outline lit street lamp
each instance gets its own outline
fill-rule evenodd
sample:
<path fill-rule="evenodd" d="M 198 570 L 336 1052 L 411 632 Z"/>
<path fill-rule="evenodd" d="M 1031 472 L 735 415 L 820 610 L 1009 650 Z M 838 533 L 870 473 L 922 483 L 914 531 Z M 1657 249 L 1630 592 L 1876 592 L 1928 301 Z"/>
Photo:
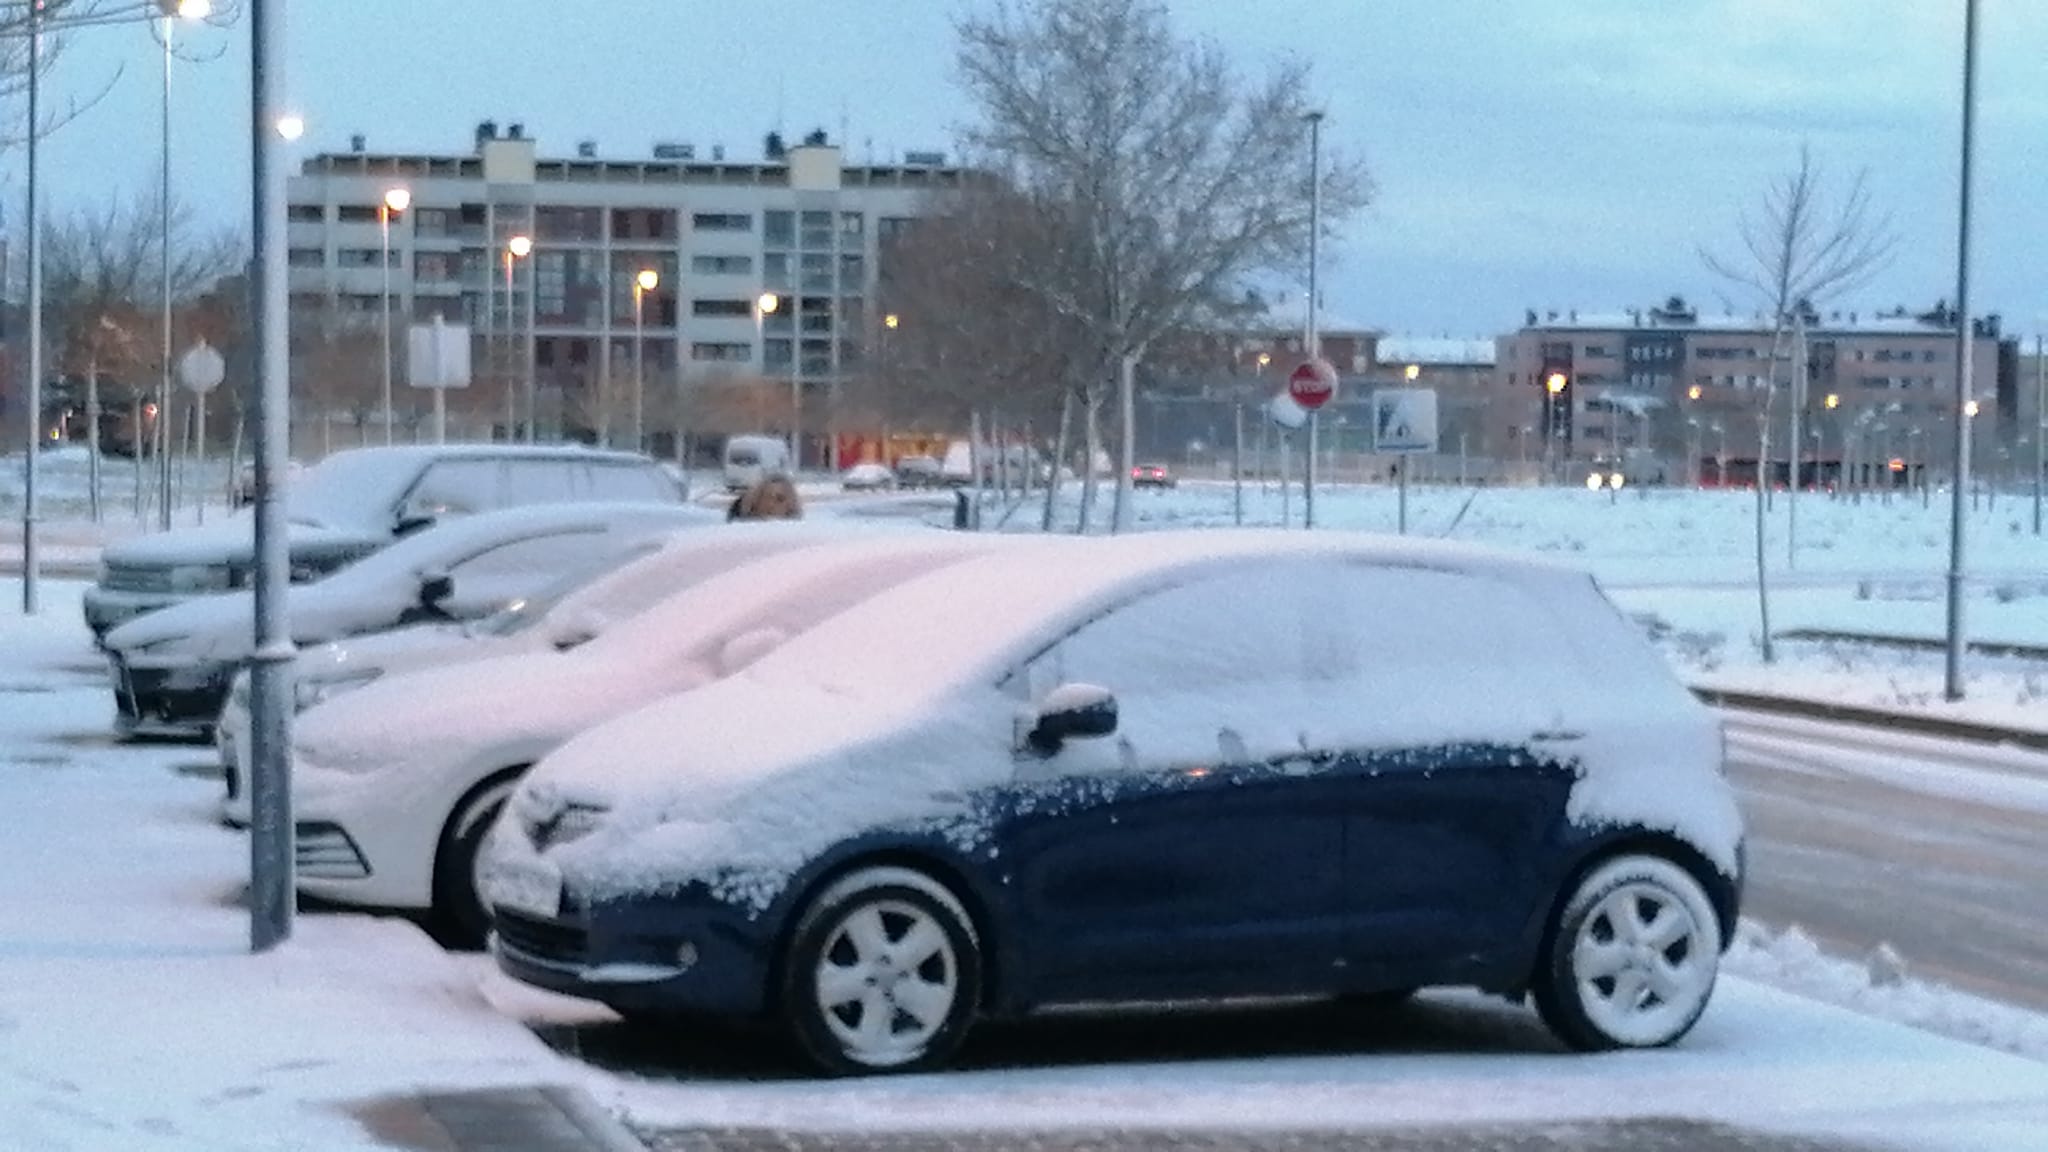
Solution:
<path fill-rule="evenodd" d="M 510 237 L 504 251 L 503 260 L 508 338 L 508 352 L 513 345 L 514 267 L 516 261 L 530 256 L 534 246 L 531 238 L 523 234 Z M 534 439 L 534 351 L 531 345 L 532 333 L 533 296 L 529 292 L 526 336 L 528 343 L 525 359 L 525 406 L 526 424 L 524 439 L 530 444 Z M 518 438 L 518 417 L 512 390 L 512 378 L 508 371 L 506 399 L 508 420 L 507 440 Z"/>
<path fill-rule="evenodd" d="M 385 444 L 389 446 L 393 441 L 394 412 L 393 407 L 393 338 L 390 223 L 392 216 L 405 213 L 410 208 L 411 196 L 410 191 L 402 186 L 387 190 L 379 207 L 379 218 L 382 243 L 382 377 L 381 397 Z"/>
<path fill-rule="evenodd" d="M 172 362 L 171 189 L 171 87 L 175 20 L 202 20 L 212 14 L 211 0 L 160 0 L 162 55 L 160 126 L 159 242 L 160 302 L 160 377 L 157 401 L 167 417 L 158 422 L 155 448 L 158 454 L 159 486 L 159 527 L 164 530 L 171 528 L 172 498 L 169 418 L 173 368 Z"/>
<path fill-rule="evenodd" d="M 800 471 L 802 467 L 801 414 L 801 386 L 797 352 L 793 338 L 790 371 L 791 408 L 790 427 L 790 443 L 794 469 Z M 767 367 L 765 340 L 765 318 L 781 309 L 781 298 L 774 292 L 764 292 L 757 297 L 755 310 L 757 346 L 760 350 L 764 377 Z"/>
<path fill-rule="evenodd" d="M 631 425 L 634 450 L 641 451 L 643 444 L 644 394 L 644 321 L 643 304 L 645 296 L 655 291 L 660 282 L 659 272 L 648 267 L 637 274 L 633 287 L 634 322 L 635 326 L 634 391 L 631 413 Z"/>

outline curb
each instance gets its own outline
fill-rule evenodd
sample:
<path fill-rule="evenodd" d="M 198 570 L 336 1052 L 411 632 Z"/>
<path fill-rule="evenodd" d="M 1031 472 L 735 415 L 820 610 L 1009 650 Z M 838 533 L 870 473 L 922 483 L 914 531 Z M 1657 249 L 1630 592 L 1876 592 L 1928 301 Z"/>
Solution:
<path fill-rule="evenodd" d="M 542 1095 L 555 1105 L 586 1137 L 591 1148 L 599 1152 L 645 1152 L 646 1147 L 618 1118 L 598 1104 L 584 1089 L 559 1086 L 546 1086 L 541 1089 Z"/>
<path fill-rule="evenodd" d="M 1845 723 L 1986 744 L 2015 746 L 2048 752 L 2048 732 L 2008 728 L 1988 724 L 1846 704 L 1695 686 L 1690 690 L 1706 704 L 1719 708 Z"/>
<path fill-rule="evenodd" d="M 1943 651 L 1946 647 L 1945 638 L 1813 628 L 1795 628 L 1775 633 L 1776 640 L 1851 643 L 1880 647 L 1893 647 L 1919 651 Z M 1966 642 L 1966 648 L 1971 654 L 2048 661 L 2048 646 L 2012 642 L 1972 640 Z"/>

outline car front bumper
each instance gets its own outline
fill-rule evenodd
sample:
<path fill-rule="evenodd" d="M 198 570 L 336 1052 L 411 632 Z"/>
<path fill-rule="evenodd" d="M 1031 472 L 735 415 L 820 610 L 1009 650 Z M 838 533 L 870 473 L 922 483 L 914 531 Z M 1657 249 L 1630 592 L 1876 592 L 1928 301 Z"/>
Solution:
<path fill-rule="evenodd" d="M 210 737 L 222 709 L 236 667 L 231 664 L 208 660 L 175 661 L 132 658 L 118 653 L 109 654 L 110 675 L 116 706 L 116 730 L 123 736 Z"/>
<path fill-rule="evenodd" d="M 491 951 L 502 972 L 522 982 L 561 994 L 599 1001 L 626 1015 L 691 1014 L 740 1018 L 756 1016 L 765 1009 L 773 959 L 770 940 L 734 910 L 693 910 L 667 898 L 610 906 L 595 917 L 566 902 L 561 914 L 551 918 L 494 906 Z"/>

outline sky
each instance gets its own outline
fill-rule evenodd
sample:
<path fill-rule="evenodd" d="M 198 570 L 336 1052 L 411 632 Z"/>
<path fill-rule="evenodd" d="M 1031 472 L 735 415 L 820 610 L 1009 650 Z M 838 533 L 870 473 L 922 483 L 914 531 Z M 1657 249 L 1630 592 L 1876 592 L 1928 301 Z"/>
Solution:
<path fill-rule="evenodd" d="M 1180 32 L 1214 38 L 1248 71 L 1292 53 L 1312 61 L 1328 147 L 1365 160 L 1378 196 L 1325 251 L 1325 310 L 1336 320 L 1412 335 L 1490 336 L 1519 326 L 1525 309 L 1611 311 L 1683 295 L 1713 312 L 1756 304 L 1705 271 L 1698 252 L 1734 246 L 1737 217 L 1809 144 L 1838 187 L 1865 170 L 1874 206 L 1890 215 L 1899 238 L 1892 263 L 1866 289 L 1823 305 L 1860 310 L 1954 299 L 1964 0 L 1168 0 Z M 343 149 L 360 132 L 371 150 L 465 152 L 477 121 L 522 122 L 545 154 L 568 155 L 587 137 L 608 157 L 645 157 L 656 140 L 725 144 L 732 158 L 756 156 L 765 131 L 825 129 L 857 159 L 948 146 L 971 112 L 953 82 L 951 18 L 985 0 L 787 0 L 771 5 L 634 0 L 568 5 L 530 0 L 297 0 L 288 7 L 287 91 L 310 125 L 297 154 Z M 2048 165 L 2048 8 L 2036 0 L 1981 0 L 1972 310 L 2002 312 L 2009 332 L 2048 330 L 2048 229 L 2040 226 Z M 144 28 L 78 32 L 51 83 L 57 99 L 107 95 L 46 143 L 47 198 L 54 212 L 154 188 L 159 129 L 160 52 Z M 247 229 L 248 39 L 247 23 L 187 38 L 209 60 L 176 65 L 172 178 L 180 196 L 210 221 Z M 0 160 L 9 222 L 21 217 L 20 150 Z"/>

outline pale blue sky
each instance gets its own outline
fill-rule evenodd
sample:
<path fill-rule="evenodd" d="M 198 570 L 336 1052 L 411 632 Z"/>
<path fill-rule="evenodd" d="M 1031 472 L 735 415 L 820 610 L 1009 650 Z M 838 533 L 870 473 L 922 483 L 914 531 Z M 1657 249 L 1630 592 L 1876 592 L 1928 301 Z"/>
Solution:
<path fill-rule="evenodd" d="M 1732 242 L 1735 214 L 1807 139 L 1841 175 L 1867 165 L 1876 202 L 1894 214 L 1903 237 L 1891 271 L 1842 307 L 1923 306 L 1954 291 L 1954 200 L 1963 0 L 1171 0 L 1182 29 L 1224 39 L 1249 67 L 1289 50 L 1311 58 L 1330 113 L 1325 139 L 1369 159 L 1381 194 L 1332 255 L 1328 310 L 1399 333 L 1490 334 L 1517 326 L 1525 307 L 1611 310 L 1681 292 L 1716 309 L 1719 286 L 1699 268 L 1696 244 Z M 726 144 L 731 156 L 754 155 L 765 130 L 826 128 L 856 155 L 945 146 L 965 110 L 952 86 L 950 15 L 976 0 L 787 0 L 773 4 L 624 0 L 579 4 L 525 0 L 295 0 L 290 5 L 289 90 L 311 124 L 300 151 L 343 148 L 360 131 L 373 149 L 464 150 L 476 120 L 520 121 L 555 155 L 592 136 L 607 155 L 642 156 L 657 138 Z M 2048 319 L 2048 5 L 2035 0 L 1983 0 L 1976 302 L 2030 333 Z M 132 27 L 79 34 L 54 84 L 58 92 L 91 90 L 120 72 L 110 97 L 47 144 L 49 199 L 55 208 L 150 185 L 156 168 L 158 69 L 149 35 Z M 211 37 L 223 57 L 178 69 L 174 177 L 181 194 L 209 217 L 246 226 L 247 28 Z M 19 218 L 19 153 L 6 158 L 9 221 Z"/>

